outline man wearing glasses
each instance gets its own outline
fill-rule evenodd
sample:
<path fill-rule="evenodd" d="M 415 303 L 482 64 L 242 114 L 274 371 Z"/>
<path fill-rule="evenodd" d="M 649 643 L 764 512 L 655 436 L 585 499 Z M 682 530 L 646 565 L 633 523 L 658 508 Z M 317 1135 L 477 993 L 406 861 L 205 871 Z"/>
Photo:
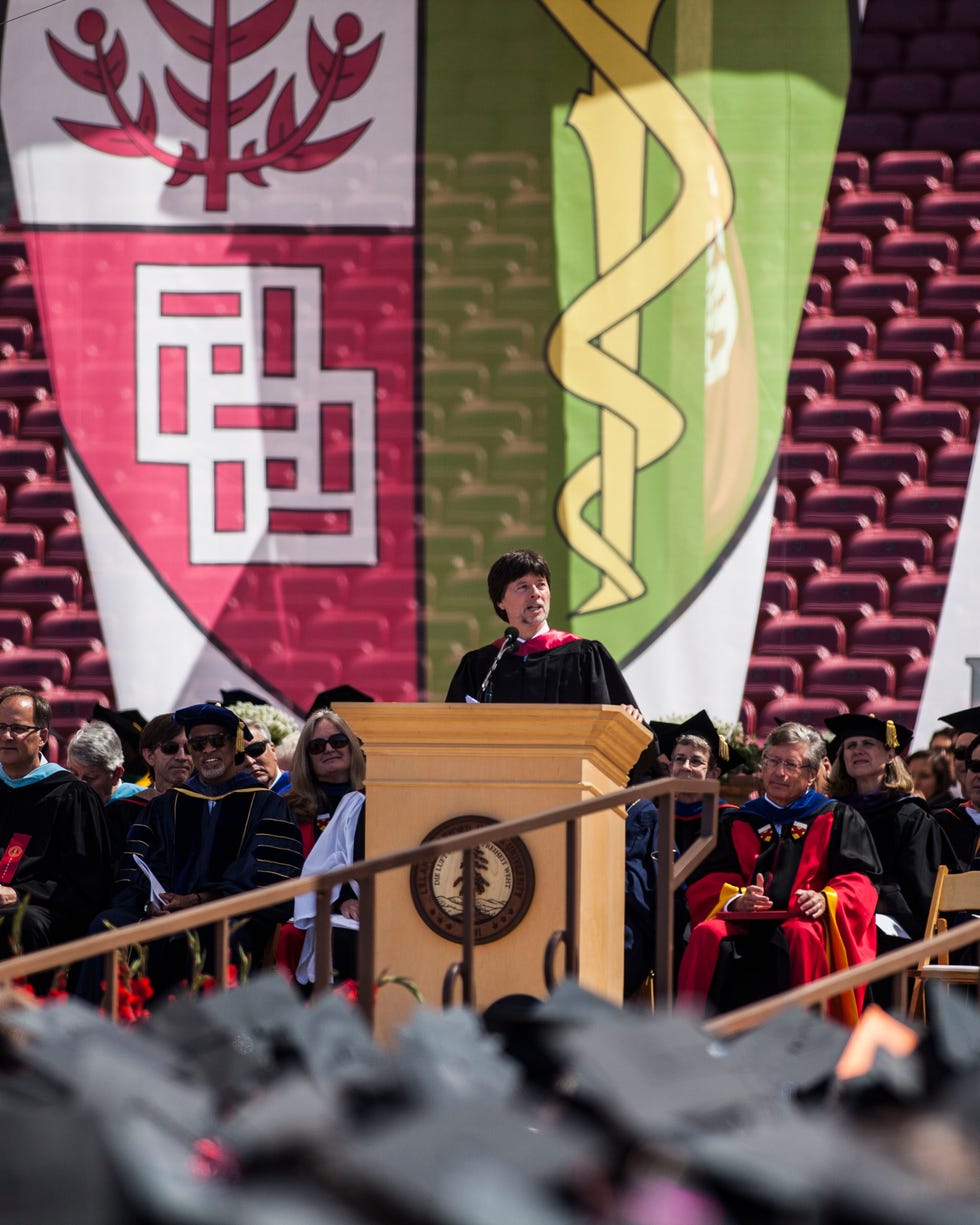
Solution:
<path fill-rule="evenodd" d="M 964 798 L 960 801 L 935 812 L 936 820 L 946 834 L 955 854 L 957 871 L 966 871 L 980 866 L 980 783 L 976 771 L 971 768 L 975 760 L 980 754 L 980 706 L 940 717 L 954 728 L 955 737 L 953 743 L 956 777 Z"/>
<path fill-rule="evenodd" d="M 303 863 L 302 840 L 284 801 L 243 768 L 245 744 L 252 738 L 244 722 L 233 712 L 217 703 L 204 703 L 176 711 L 173 718 L 186 734 L 193 770 L 191 776 L 151 801 L 130 831 L 112 908 L 98 917 L 103 923 L 118 926 L 156 915 L 173 913 L 299 875 Z M 157 993 L 188 975 L 188 944 L 184 934 L 150 945 L 150 975 Z M 232 937 L 237 951 L 255 959 L 261 957 L 275 924 L 289 915 L 290 902 L 279 911 L 251 915 Z M 99 995 L 98 983 L 86 974 L 77 992 L 96 1003 Z M 209 955 L 210 928 L 198 932 L 205 954 Z"/>
<path fill-rule="evenodd" d="M 23 908 L 20 936 L 21 951 L 30 952 L 83 935 L 93 914 L 106 902 L 109 880 L 109 842 L 101 803 L 93 790 L 62 767 L 48 762 L 43 752 L 49 737 L 50 709 L 44 698 L 16 685 L 0 689 L 0 916 L 0 960 L 11 956 L 14 913 Z"/>
<path fill-rule="evenodd" d="M 794 722 L 774 728 L 764 744 L 761 771 L 763 793 L 721 822 L 717 846 L 688 885 L 687 896 L 693 929 L 678 980 L 678 998 L 690 1005 L 720 1012 L 819 978 L 831 972 L 875 957 L 875 911 L 881 867 L 868 826 L 854 808 L 812 790 L 827 746 L 817 730 Z M 833 1016 L 854 1025 L 863 1005 L 863 991 L 855 990 L 830 1001 Z"/>
<path fill-rule="evenodd" d="M 244 745 L 244 767 L 251 772 L 256 779 L 274 793 L 280 795 L 289 790 L 290 784 L 290 774 L 281 770 L 277 759 L 276 748 L 269 730 L 262 722 L 249 721 L 246 725 L 251 737 Z"/>

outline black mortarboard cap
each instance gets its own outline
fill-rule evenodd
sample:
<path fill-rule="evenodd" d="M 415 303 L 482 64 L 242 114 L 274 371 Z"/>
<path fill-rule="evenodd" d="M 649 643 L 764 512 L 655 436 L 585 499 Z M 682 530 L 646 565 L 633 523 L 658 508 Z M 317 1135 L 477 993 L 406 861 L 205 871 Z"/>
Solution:
<path fill-rule="evenodd" d="M 890 719 L 879 718 L 873 715 L 848 713 L 825 718 L 825 726 L 835 735 L 834 756 L 845 739 L 856 736 L 867 736 L 877 740 L 886 746 L 901 752 L 912 742 L 913 730 Z"/>
<path fill-rule="evenodd" d="M 232 706 L 241 703 L 262 706 L 269 704 L 267 699 L 243 689 L 232 689 L 226 690 L 222 689 L 220 692 L 222 704 L 226 706 Z"/>
<path fill-rule="evenodd" d="M 980 705 L 939 716 L 941 722 L 949 724 L 957 733 L 964 733 L 971 732 L 976 735 L 980 733 Z"/>
<path fill-rule="evenodd" d="M 836 1066 L 853 1032 L 837 1022 L 804 1010 L 786 1009 L 754 1028 L 728 1041 L 726 1057 L 734 1063 L 750 1067 L 756 1076 L 770 1083 L 776 1093 L 792 1092 L 797 1095 L 809 1095 L 832 1080 Z"/>
<path fill-rule="evenodd" d="M 140 734 L 148 721 L 137 709 L 114 710 L 96 703 L 91 716 L 91 720 L 105 722 L 115 730 L 124 746 L 128 745 L 134 747 L 138 752 Z"/>
<path fill-rule="evenodd" d="M 678 738 L 683 734 L 695 735 L 707 741 L 718 763 L 722 774 L 726 774 L 742 765 L 745 759 L 742 753 L 729 744 L 727 740 L 718 732 L 706 710 L 702 709 L 680 723 L 666 723 L 650 721 L 649 725 L 660 743 L 661 752 L 670 757 Z"/>
<path fill-rule="evenodd" d="M 346 702 L 374 702 L 375 698 L 351 685 L 345 683 L 320 692 L 313 700 L 305 717 L 309 718 L 316 710 L 325 709 L 332 709 L 335 703 Z"/>

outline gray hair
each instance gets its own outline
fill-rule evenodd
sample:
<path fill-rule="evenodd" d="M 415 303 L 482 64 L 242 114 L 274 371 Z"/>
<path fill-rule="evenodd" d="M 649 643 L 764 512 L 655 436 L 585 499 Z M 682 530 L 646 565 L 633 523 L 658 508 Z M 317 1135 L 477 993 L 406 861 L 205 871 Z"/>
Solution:
<path fill-rule="evenodd" d="M 802 744 L 806 747 L 805 764 L 810 771 L 818 771 L 827 753 L 827 743 L 815 728 L 798 722 L 788 722 L 779 725 L 770 732 L 763 747 L 763 753 L 772 746 Z"/>
<path fill-rule="evenodd" d="M 273 742 L 273 738 L 266 724 L 257 720 L 250 720 L 246 719 L 245 722 L 249 730 L 254 733 L 257 731 L 260 733 L 260 737 Z"/>
<path fill-rule="evenodd" d="M 120 739 L 112 727 L 102 721 L 95 721 L 84 726 L 74 733 L 67 747 L 67 753 L 81 765 L 101 767 L 111 773 L 124 765 L 124 755 Z"/>

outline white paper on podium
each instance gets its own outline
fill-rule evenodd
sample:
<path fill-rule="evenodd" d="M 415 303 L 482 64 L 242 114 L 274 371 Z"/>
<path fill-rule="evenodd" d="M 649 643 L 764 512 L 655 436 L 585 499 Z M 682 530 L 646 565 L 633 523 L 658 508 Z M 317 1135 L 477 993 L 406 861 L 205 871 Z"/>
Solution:
<path fill-rule="evenodd" d="M 166 891 L 140 854 L 133 853 L 133 859 L 136 865 L 143 873 L 147 878 L 150 884 L 150 895 L 152 903 L 160 908 L 163 904 L 163 895 Z"/>

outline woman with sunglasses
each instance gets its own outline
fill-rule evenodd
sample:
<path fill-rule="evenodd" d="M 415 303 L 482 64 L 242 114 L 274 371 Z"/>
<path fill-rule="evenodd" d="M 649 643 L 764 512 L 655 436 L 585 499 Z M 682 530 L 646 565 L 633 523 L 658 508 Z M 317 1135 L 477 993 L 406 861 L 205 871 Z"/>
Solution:
<path fill-rule="evenodd" d="M 914 783 L 900 754 L 911 741 L 913 731 L 893 721 L 855 713 L 827 718 L 826 725 L 835 737 L 835 752 L 827 793 L 855 807 L 868 825 L 883 868 L 876 913 L 877 954 L 922 937 L 938 867 L 949 855 L 942 832 L 924 800 L 914 793 Z"/>
<path fill-rule="evenodd" d="M 300 731 L 290 772 L 291 786 L 285 797 L 303 839 L 305 856 L 304 875 L 314 875 L 364 858 L 364 806 L 365 758 L 359 741 L 345 720 L 328 708 L 314 709 Z M 360 913 L 357 884 L 335 885 L 331 902 L 334 914 L 333 961 L 336 977 L 353 978 L 356 973 L 356 927 Z M 301 984 L 312 983 L 314 946 L 312 924 L 315 905 L 313 894 L 297 899 L 292 926 L 295 934 L 285 927 L 280 934 L 279 964 L 293 973 Z"/>

